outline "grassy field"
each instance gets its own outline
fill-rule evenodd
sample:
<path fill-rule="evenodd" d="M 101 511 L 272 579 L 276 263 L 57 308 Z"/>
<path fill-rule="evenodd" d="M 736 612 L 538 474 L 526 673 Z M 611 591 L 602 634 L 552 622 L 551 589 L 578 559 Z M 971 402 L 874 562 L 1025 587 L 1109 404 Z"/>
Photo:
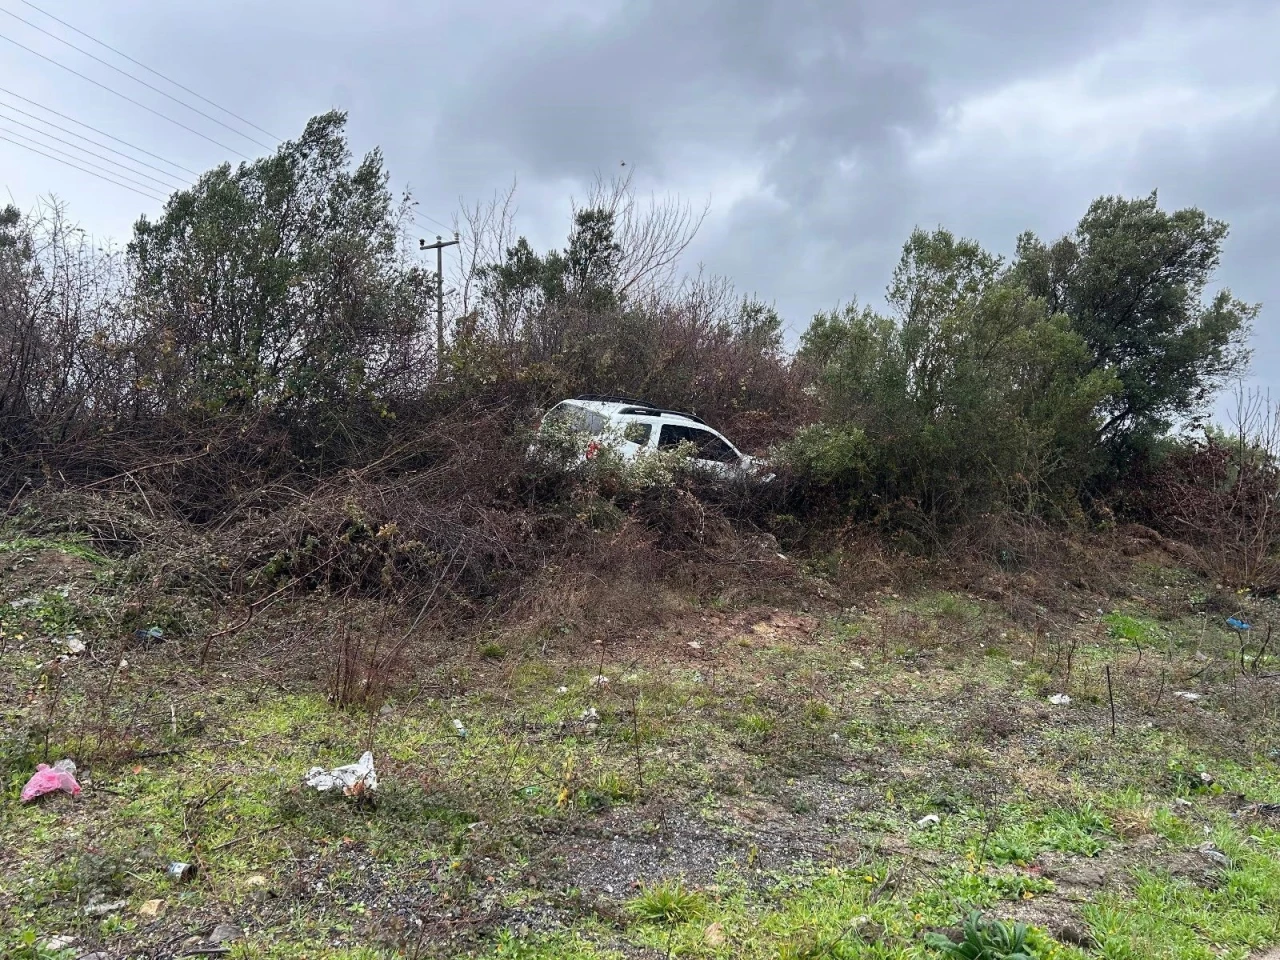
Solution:
<path fill-rule="evenodd" d="M 376 615 L 315 598 L 264 616 L 211 646 L 157 609 L 129 608 L 129 566 L 74 542 L 0 541 L 0 777 L 0 956 L 22 958 L 221 956 L 368 960 L 385 957 L 634 958 L 919 958 L 945 955 L 926 935 L 956 938 L 967 915 L 1028 925 L 1026 955 L 1042 958 L 1249 958 L 1280 942 L 1280 805 L 1277 679 L 1263 643 L 1271 602 L 1224 594 L 1152 556 L 1129 560 L 1110 595 L 1064 585 L 1051 606 L 992 590 L 873 590 L 850 598 L 813 581 L 784 605 L 674 595 L 660 624 L 593 642 L 567 630 L 407 647 L 374 689 L 342 687 L 342 664 L 326 658 L 326 631 L 377 632 Z M 309 767 L 351 763 L 367 748 L 375 755 L 381 785 L 372 804 L 302 788 Z M 36 763 L 66 757 L 77 762 L 83 795 L 18 802 Z M 159 641 L 134 639 L 132 626 L 154 621 L 166 631 Z M 1254 619 L 1245 641 L 1224 620 L 1236 612 Z M 194 876 L 170 877 L 173 861 L 194 864 Z M 87 649 L 60 662 L 72 637 Z M 317 627 L 299 639 L 298 616 Z"/>

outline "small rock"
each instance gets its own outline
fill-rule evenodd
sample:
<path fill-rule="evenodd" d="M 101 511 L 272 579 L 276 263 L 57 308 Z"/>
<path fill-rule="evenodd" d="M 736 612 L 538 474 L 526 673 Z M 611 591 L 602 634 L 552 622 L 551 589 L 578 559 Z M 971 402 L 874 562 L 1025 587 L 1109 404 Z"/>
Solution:
<path fill-rule="evenodd" d="M 590 724 L 598 724 L 600 721 L 600 715 L 595 707 L 589 707 L 580 714 L 580 721 Z"/>
<path fill-rule="evenodd" d="M 246 879 L 245 884 L 250 898 L 255 902 L 261 903 L 276 896 L 275 892 L 270 887 L 269 881 L 262 875 L 252 875 Z"/>
<path fill-rule="evenodd" d="M 608 677 L 603 675 L 597 675 L 590 678 L 589 683 L 592 686 L 602 686 L 607 685 L 610 681 Z"/>
<path fill-rule="evenodd" d="M 46 939 L 42 942 L 42 946 L 47 950 L 53 952 L 65 950 L 72 946 L 76 939 L 73 935 L 56 935 Z"/>
<path fill-rule="evenodd" d="M 72 655 L 78 655 L 84 653 L 86 649 L 85 643 L 80 639 L 73 637 L 68 637 L 66 641 L 67 652 Z"/>
<path fill-rule="evenodd" d="M 245 935 L 242 929 L 234 923 L 228 922 L 223 922 L 218 924 L 214 927 L 209 939 L 213 944 L 223 944 L 243 939 Z"/>
<path fill-rule="evenodd" d="M 145 902 L 138 910 L 138 915 L 145 919 L 156 919 L 164 913 L 166 904 L 164 900 L 160 899 L 153 899 Z"/>
<path fill-rule="evenodd" d="M 1092 948 L 1096 943 L 1090 930 L 1085 926 L 1071 919 L 1062 919 L 1050 925 L 1049 930 L 1056 939 L 1063 943 L 1087 949 Z"/>
<path fill-rule="evenodd" d="M 1048 697 L 1048 701 L 1052 704 L 1057 705 L 1068 705 L 1072 702 L 1070 696 L 1064 693 L 1054 694 Z"/>
<path fill-rule="evenodd" d="M 719 922 L 715 922 L 706 927 L 704 931 L 704 942 L 711 947 L 719 947 L 724 945 L 726 939 L 723 925 Z"/>
<path fill-rule="evenodd" d="M 385 718 L 390 716 L 395 712 L 395 708 L 389 704 L 384 704 L 379 710 L 379 715 Z"/>
<path fill-rule="evenodd" d="M 568 687 L 563 685 L 557 688 L 557 694 L 563 695 L 568 693 Z"/>
<path fill-rule="evenodd" d="M 1193 805 L 1190 801 L 1184 798 L 1176 798 L 1174 801 L 1174 806 L 1178 808 L 1183 808 L 1190 809 Z"/>
<path fill-rule="evenodd" d="M 1106 875 L 1103 869 L 1093 864 L 1082 863 L 1065 867 L 1056 873 L 1056 878 L 1062 883 L 1084 887 L 1102 887 L 1106 881 Z"/>
<path fill-rule="evenodd" d="M 690 649 L 697 650 L 701 650 L 703 645 L 699 642 L 695 641 L 691 641 L 686 644 Z"/>

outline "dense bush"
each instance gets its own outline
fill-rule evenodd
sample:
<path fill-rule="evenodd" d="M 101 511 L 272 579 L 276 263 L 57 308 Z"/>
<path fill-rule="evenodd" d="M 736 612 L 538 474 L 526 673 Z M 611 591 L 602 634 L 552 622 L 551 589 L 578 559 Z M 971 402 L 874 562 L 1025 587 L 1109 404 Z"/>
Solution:
<path fill-rule="evenodd" d="M 1201 435 L 1169 441 L 1151 453 L 1133 472 L 1122 502 L 1129 515 L 1192 548 L 1202 570 L 1227 585 L 1273 594 L 1280 586 L 1280 417 L 1263 396 L 1240 395 L 1235 432 L 1209 428 Z"/>
<path fill-rule="evenodd" d="M 1195 210 L 1161 212 L 1155 198 L 1098 200 L 1072 234 L 1050 245 L 1025 235 L 1011 264 L 943 230 L 912 233 L 886 293 L 886 314 L 856 305 L 816 316 L 792 357 L 776 310 L 721 281 L 679 274 L 679 259 L 702 219 L 679 201 L 639 202 L 628 180 L 600 181 L 574 210 L 564 248 L 538 253 L 511 229 L 509 198 L 465 213 L 459 265 L 445 282 L 408 242 L 413 200 L 393 197 L 379 152 L 352 160 L 341 113 L 326 114 L 267 159 L 214 169 L 170 198 L 160 218 L 140 220 L 125 252 L 89 247 L 57 208 L 0 214 L 0 494 L 15 503 L 34 487 L 83 485 L 139 493 L 154 511 L 213 526 L 270 516 L 281 523 L 274 541 L 242 559 L 312 584 L 366 590 L 430 579 L 441 558 L 460 548 L 468 557 L 464 592 L 482 596 L 492 585 L 489 571 L 522 565 L 512 543 L 575 535 L 547 518 L 573 516 L 601 535 L 635 523 L 661 552 L 731 555 L 725 524 L 767 529 L 777 513 L 821 529 L 825 520 L 871 520 L 931 549 L 961 527 L 996 514 L 1050 522 L 1080 514 L 1083 494 L 1111 493 L 1172 423 L 1197 417 L 1224 376 L 1239 369 L 1253 308 L 1223 292 L 1204 300 L 1226 228 Z M 701 414 L 754 453 L 772 447 L 779 481 L 761 490 L 726 490 L 658 462 L 625 472 L 603 458 L 587 471 L 543 471 L 527 461 L 528 425 L 547 404 L 580 392 L 628 394 Z M 1159 481 L 1171 491 L 1203 487 L 1213 449 L 1169 458 Z M 448 288 L 450 324 L 438 330 L 433 306 L 440 287 Z"/>

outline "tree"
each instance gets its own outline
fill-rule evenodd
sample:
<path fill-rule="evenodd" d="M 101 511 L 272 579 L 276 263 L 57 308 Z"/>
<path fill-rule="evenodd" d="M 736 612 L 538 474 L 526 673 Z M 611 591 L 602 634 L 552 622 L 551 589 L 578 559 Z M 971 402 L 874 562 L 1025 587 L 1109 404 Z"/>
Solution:
<path fill-rule="evenodd" d="M 422 363 L 421 312 L 430 278 L 404 265 L 398 251 L 400 214 L 389 192 L 381 155 L 375 149 L 353 167 L 344 134 L 345 113 L 333 112 L 311 119 L 299 140 L 284 143 L 274 155 L 233 169 L 225 164 L 203 175 L 193 188 L 173 195 L 158 221 L 138 220 L 129 252 L 141 283 L 139 305 L 158 334 L 166 339 L 170 388 L 175 402 L 215 409 L 225 406 L 302 411 L 373 394 L 382 380 Z"/>
<path fill-rule="evenodd" d="M 1055 314 L 1011 278 L 998 258 L 942 229 L 931 233 L 916 230 L 906 244 L 886 296 L 894 315 L 884 316 L 855 304 L 817 317 L 802 339 L 800 360 L 816 372 L 826 429 L 809 433 L 805 439 L 821 448 L 796 450 L 799 462 L 820 463 L 829 475 L 835 463 L 847 463 L 864 489 L 893 509 L 895 522 L 905 522 L 926 538 L 936 540 L 947 525 L 1003 504 L 1033 514 L 1063 507 L 1088 473 L 1096 410 L 1115 386 L 1106 371 L 1090 372 L 1088 348 L 1066 318 Z"/>
<path fill-rule="evenodd" d="M 121 386 L 136 379 L 130 325 L 115 308 L 123 289 L 118 257 L 88 242 L 83 231 L 68 220 L 64 206 L 56 201 L 42 202 L 24 214 L 11 205 L 0 210 L 0 455 L 33 443 L 51 444 L 66 440 L 76 425 L 118 414 L 126 396 Z"/>
<path fill-rule="evenodd" d="M 1145 198 L 1102 197 L 1094 202 L 1073 232 L 1048 246 L 1029 232 L 1019 237 L 1014 275 L 1032 294 L 1045 300 L 1051 313 L 1063 313 L 1090 349 L 1090 370 L 1110 370 L 1121 385 L 1100 411 L 1099 434 L 1118 463 L 1175 422 L 1198 415 L 1227 377 L 1239 373 L 1247 358 L 1245 342 L 1259 307 L 1237 300 L 1225 289 L 1206 299 L 1207 287 L 1219 262 L 1228 226 L 1193 207 L 1169 213 L 1159 209 L 1155 192 Z"/>

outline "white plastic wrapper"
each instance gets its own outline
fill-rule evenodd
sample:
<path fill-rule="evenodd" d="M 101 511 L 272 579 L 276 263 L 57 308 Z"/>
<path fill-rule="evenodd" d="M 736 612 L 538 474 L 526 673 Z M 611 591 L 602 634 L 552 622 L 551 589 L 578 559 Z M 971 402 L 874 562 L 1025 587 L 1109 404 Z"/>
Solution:
<path fill-rule="evenodd" d="M 376 792 L 378 784 L 372 752 L 366 751 L 356 763 L 327 770 L 321 767 L 313 767 L 303 778 L 304 785 L 321 792 L 341 788 L 345 796 L 357 796 Z"/>

